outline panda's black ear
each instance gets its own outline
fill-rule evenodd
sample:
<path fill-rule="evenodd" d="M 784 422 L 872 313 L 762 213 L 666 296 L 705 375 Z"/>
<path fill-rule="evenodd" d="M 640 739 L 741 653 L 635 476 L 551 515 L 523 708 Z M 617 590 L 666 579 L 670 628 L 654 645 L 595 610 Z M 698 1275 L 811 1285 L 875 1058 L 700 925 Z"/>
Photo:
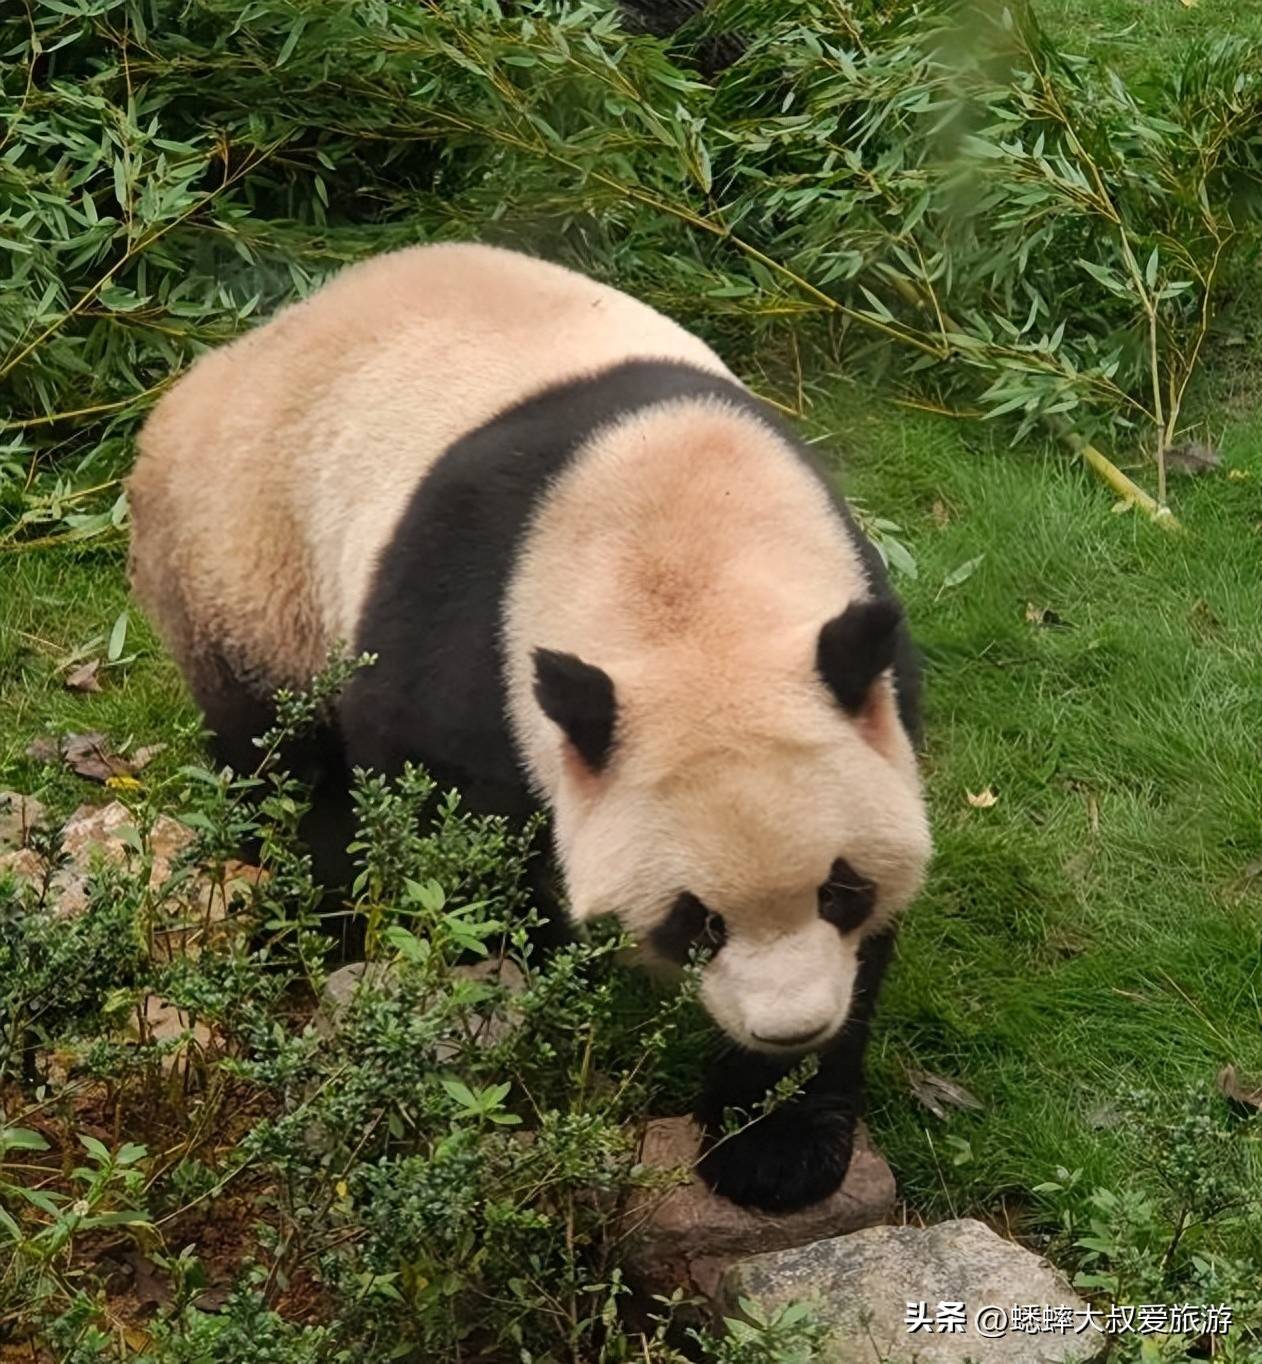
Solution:
<path fill-rule="evenodd" d="M 587 766 L 596 773 L 603 768 L 612 750 L 616 715 L 616 703 L 613 682 L 606 673 L 571 654 L 539 648 L 533 654 L 535 672 L 534 695 L 544 714 L 561 728 Z"/>
<path fill-rule="evenodd" d="M 828 621 L 821 629 L 817 645 L 816 668 L 847 713 L 856 714 L 861 710 L 876 679 L 893 664 L 902 612 L 898 603 L 887 597 L 851 603 L 841 614 Z"/>

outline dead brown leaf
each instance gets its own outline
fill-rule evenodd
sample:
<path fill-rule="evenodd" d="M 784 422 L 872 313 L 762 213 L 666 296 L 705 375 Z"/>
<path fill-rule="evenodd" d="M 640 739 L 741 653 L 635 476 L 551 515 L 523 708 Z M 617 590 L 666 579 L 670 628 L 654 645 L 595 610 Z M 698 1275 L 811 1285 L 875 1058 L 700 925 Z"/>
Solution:
<path fill-rule="evenodd" d="M 946 527 L 952 519 L 950 510 L 941 499 L 936 499 L 933 504 L 931 514 L 937 528 L 942 529 Z"/>
<path fill-rule="evenodd" d="M 1262 1081 L 1245 1078 L 1239 1075 L 1234 1065 L 1228 1063 L 1218 1074 L 1217 1083 L 1220 1090 L 1228 1100 L 1240 1106 L 1262 1112 Z"/>
<path fill-rule="evenodd" d="M 104 784 L 112 777 L 131 776 L 133 771 L 129 761 L 114 751 L 108 737 L 98 732 L 67 735 L 61 742 L 61 756 L 66 765 L 79 775 Z"/>
<path fill-rule="evenodd" d="M 49 737 L 41 737 L 33 741 L 26 749 L 27 756 L 45 763 L 63 762 L 80 776 L 103 784 L 114 778 L 133 776 L 135 765 L 114 750 L 108 738 L 99 732 L 67 735 L 59 741 Z"/>
<path fill-rule="evenodd" d="M 149 744 L 136 748 L 130 758 L 132 768 L 135 772 L 142 770 L 156 756 L 169 746 L 164 743 Z"/>
<path fill-rule="evenodd" d="M 982 791 L 975 794 L 966 790 L 966 797 L 970 806 L 981 809 L 990 808 L 997 804 L 999 798 L 989 786 Z"/>
<path fill-rule="evenodd" d="M 100 665 L 100 659 L 92 659 L 70 670 L 63 679 L 65 687 L 70 690 L 86 692 L 100 692 L 102 689 L 97 675 Z"/>
<path fill-rule="evenodd" d="M 129 1291 L 142 1311 L 169 1303 L 172 1297 L 167 1277 L 141 1250 L 131 1249 L 122 1252 L 113 1257 L 127 1272 Z"/>
<path fill-rule="evenodd" d="M 909 1066 L 907 1070 L 908 1081 L 914 1095 L 930 1112 L 940 1119 L 946 1119 L 948 1108 L 980 1110 L 984 1107 L 980 1100 L 960 1084 L 929 1072 L 921 1068 Z"/>

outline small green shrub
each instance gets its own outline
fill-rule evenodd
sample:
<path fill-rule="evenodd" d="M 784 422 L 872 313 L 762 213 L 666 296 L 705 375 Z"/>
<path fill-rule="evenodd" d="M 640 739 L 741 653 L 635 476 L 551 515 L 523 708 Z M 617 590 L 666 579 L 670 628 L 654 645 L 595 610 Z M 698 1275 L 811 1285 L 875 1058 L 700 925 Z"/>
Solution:
<path fill-rule="evenodd" d="M 1134 1153 L 1135 1181 L 1123 1189 L 1084 1188 L 1080 1172 L 1058 1171 L 1055 1179 L 1036 1189 L 1060 1214 L 1057 1258 L 1077 1263 L 1076 1285 L 1103 1303 L 1102 1317 L 1113 1304 L 1189 1304 L 1200 1309 L 1227 1304 L 1231 1314 L 1230 1330 L 1215 1335 L 1214 1356 L 1235 1364 L 1256 1364 L 1261 1359 L 1262 1301 L 1256 1263 L 1246 1264 L 1223 1250 L 1224 1244 L 1248 1242 L 1247 1230 L 1262 1216 L 1262 1182 L 1255 1147 L 1260 1119 L 1234 1118 L 1220 1097 L 1200 1088 L 1182 1091 L 1172 1113 L 1168 1099 L 1140 1089 L 1122 1096 L 1120 1116 L 1128 1125 Z M 1161 1342 L 1137 1330 L 1120 1332 L 1115 1341 L 1118 1359 L 1177 1361 L 1199 1357 L 1197 1337 L 1176 1333 Z"/>
<path fill-rule="evenodd" d="M 378 1359 L 675 1360 L 675 1303 L 659 1304 L 657 1326 L 628 1326 L 618 1210 L 630 1193 L 670 1184 L 636 1165 L 636 1124 L 657 1100 L 691 1007 L 691 989 L 643 1008 L 613 963 L 624 940 L 608 930 L 539 958 L 529 936 L 536 917 L 522 883 L 534 831 L 471 815 L 421 771 L 408 768 L 396 783 L 359 773 L 355 793 L 357 878 L 341 913 L 362 927 L 368 962 L 351 996 L 336 1007 L 324 993 L 332 938 L 319 924 L 308 855 L 294 839 L 306 796 L 279 764 L 285 741 L 314 718 L 353 664 L 336 664 L 307 697 L 281 696 L 277 727 L 262 740 L 258 770 L 243 777 L 188 766 L 140 798 L 124 864 L 107 866 L 90 883 L 83 913 L 59 919 L 55 894 L 11 883 L 0 888 L 0 1035 L 5 1039 L 0 1084 L 20 1098 L 0 1134 L 0 1311 L 9 1333 L 51 1349 L 59 1360 L 221 1361 Z M 246 834 L 260 844 L 263 870 L 248 902 L 172 950 L 172 930 L 188 934 L 190 895 Z M 735 1364 L 800 1358 L 805 1328 L 793 1317 L 719 1342 L 695 1335 L 693 1350 Z M 121 1255 L 137 1257 L 163 1285 L 157 1312 L 118 1329 L 110 1284 Z M 165 886 L 148 885 L 153 814 L 173 810 L 198 836 Z M 214 1264 L 202 1242 L 221 1246 L 225 1219 L 239 1223 L 237 1253 Z M 178 1009 L 181 1027 L 159 1030 L 152 1001 Z M 231 1291 L 216 1312 L 202 1302 L 208 1288 Z M 112 1141 L 84 1130 L 108 1118 Z"/>

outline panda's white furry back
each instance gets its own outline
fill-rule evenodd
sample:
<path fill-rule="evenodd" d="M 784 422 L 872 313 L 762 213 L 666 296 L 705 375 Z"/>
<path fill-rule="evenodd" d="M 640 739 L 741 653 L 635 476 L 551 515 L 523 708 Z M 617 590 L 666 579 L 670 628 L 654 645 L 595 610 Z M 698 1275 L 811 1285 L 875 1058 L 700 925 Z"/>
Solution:
<path fill-rule="evenodd" d="M 703 1001 L 735 1047 L 714 1069 L 698 1109 L 712 1136 L 723 1107 L 754 1102 L 807 1049 L 821 1052 L 820 1071 L 799 1099 L 707 1152 L 701 1171 L 721 1193 L 768 1208 L 793 1208 L 829 1192 L 844 1174 L 861 1097 L 863 1043 L 897 915 L 919 889 L 930 846 L 913 751 L 918 693 L 910 644 L 879 560 L 797 441 L 695 336 L 632 298 L 550 263 L 479 245 L 414 247 L 354 267 L 253 333 L 201 359 L 166 395 L 146 425 L 131 482 L 133 582 L 205 711 L 221 761 L 247 765 L 277 686 L 304 686 L 338 640 L 379 657 L 346 688 L 324 741 L 326 787 L 356 764 L 394 773 L 409 759 L 460 788 L 473 808 L 515 816 L 545 804 L 573 919 L 617 914 L 652 961 L 677 962 L 704 945 Z"/>

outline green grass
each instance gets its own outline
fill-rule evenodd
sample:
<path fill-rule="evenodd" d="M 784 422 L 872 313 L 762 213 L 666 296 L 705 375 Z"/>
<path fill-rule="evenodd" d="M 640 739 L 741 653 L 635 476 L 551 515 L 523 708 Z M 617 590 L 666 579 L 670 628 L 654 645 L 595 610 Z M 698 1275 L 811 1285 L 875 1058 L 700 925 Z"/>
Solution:
<path fill-rule="evenodd" d="M 1192 41 L 1230 35 L 1262 41 L 1262 10 L 1235 0 L 1196 0 L 1191 5 L 1182 0 L 1035 0 L 1034 9 L 1052 37 L 1064 40 L 1069 48 L 1091 56 L 1103 56 L 1113 65 L 1133 73 L 1156 74 Z"/>
<path fill-rule="evenodd" d="M 997 448 L 966 426 L 852 408 L 836 414 L 851 449 L 849 488 L 901 524 L 919 561 L 919 581 L 900 584 L 927 658 L 927 774 L 938 851 L 928 892 L 909 912 L 876 1046 L 879 1095 L 873 1121 L 911 1203 L 922 1211 L 993 1211 L 1002 1195 L 1049 1180 L 1058 1165 L 1084 1168 L 1093 1183 L 1122 1188 L 1132 1178 L 1136 1154 L 1123 1132 L 1100 1129 L 1097 1118 L 1128 1085 L 1172 1095 L 1186 1082 L 1210 1089 L 1222 1064 L 1262 1070 L 1262 879 L 1242 886 L 1243 869 L 1262 854 L 1262 771 L 1257 701 L 1262 622 L 1257 596 L 1262 578 L 1262 422 L 1241 417 L 1226 431 L 1226 463 L 1250 477 L 1176 484 L 1183 536 L 1170 536 L 1135 514 L 1113 515 L 1104 487 L 1059 458 Z M 963 1083 L 986 1107 L 941 1123 L 909 1099 L 903 1070 L 909 1063 Z M 972 1143 L 973 1161 L 952 1168 L 942 1148 L 947 1132 Z M 941 586 L 951 569 L 984 553 L 982 565 L 957 588 Z M 973 808 L 966 796 L 991 788 L 999 799 L 991 809 Z M 1025 619 L 1030 604 L 1065 622 L 1053 628 Z"/>
<path fill-rule="evenodd" d="M 162 776 L 198 753 L 199 718 L 173 664 L 162 652 L 151 629 L 129 598 L 122 549 L 95 549 L 27 552 L 0 560 L 0 577 L 5 589 L 0 596 L 0 785 L 37 792 L 57 810 L 67 813 L 76 803 L 93 797 L 94 787 L 75 776 L 26 757 L 25 749 L 34 739 L 49 734 L 101 731 L 121 750 L 161 741 L 169 747 L 154 759 L 150 776 Z M 124 657 L 136 655 L 134 663 L 100 673 L 101 693 L 74 692 L 65 687 L 57 664 L 98 637 L 102 642 L 91 656 L 105 658 L 105 642 L 115 621 L 123 610 L 130 612 Z"/>

